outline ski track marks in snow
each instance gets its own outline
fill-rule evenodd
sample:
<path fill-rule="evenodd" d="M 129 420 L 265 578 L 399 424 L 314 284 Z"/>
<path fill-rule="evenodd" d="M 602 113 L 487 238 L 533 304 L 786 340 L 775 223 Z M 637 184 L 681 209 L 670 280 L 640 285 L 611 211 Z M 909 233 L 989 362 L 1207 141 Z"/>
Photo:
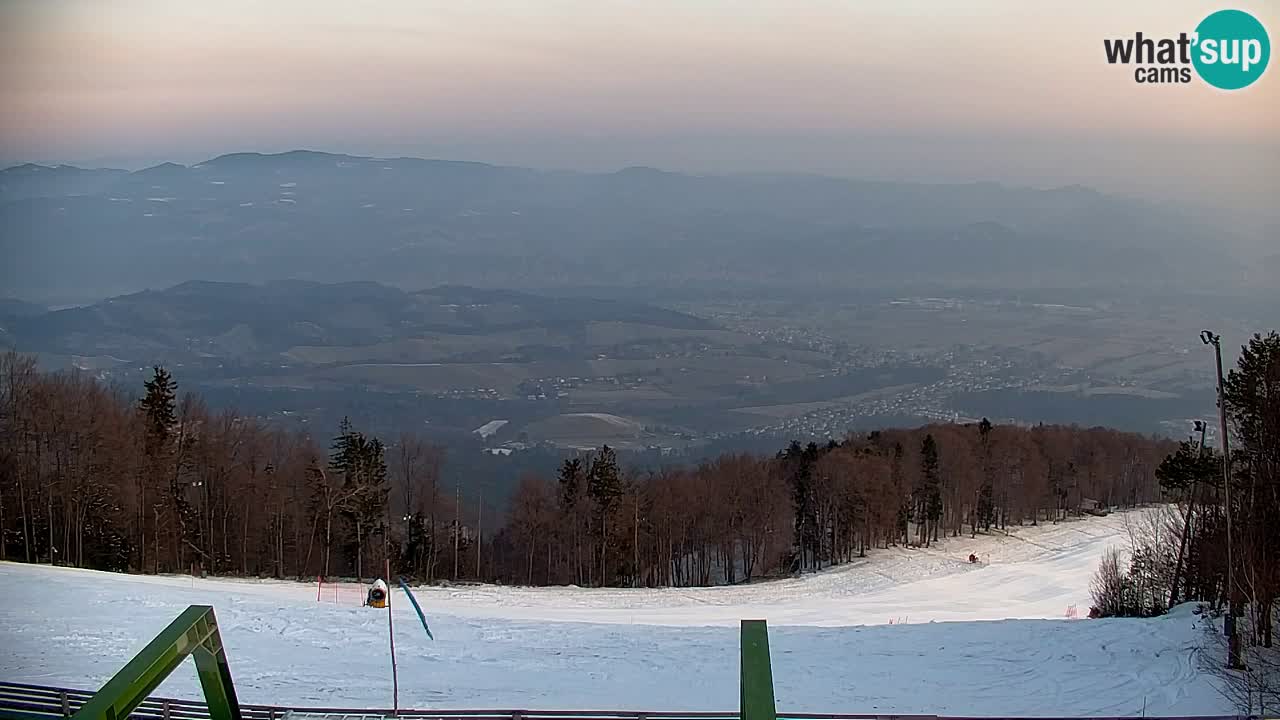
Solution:
<path fill-rule="evenodd" d="M 416 589 L 437 640 L 428 641 L 408 603 L 394 597 L 401 705 L 407 707 L 514 707 L 548 709 L 726 710 L 738 705 L 738 620 L 768 618 L 778 706 L 789 711 L 982 715 L 1137 715 L 1145 705 L 1148 714 L 1218 714 L 1232 711 L 1193 660 L 1203 622 L 1185 605 L 1166 617 L 1147 620 L 1065 621 L 1068 604 L 1087 612 L 1089 579 L 1104 549 L 1126 543 L 1124 515 L 1115 515 L 984 536 L 949 538 L 931 548 L 873 551 L 868 559 L 800 578 L 732 587 L 641 590 L 464 586 Z M 391 695 L 385 613 L 358 605 L 363 590 L 353 585 L 329 589 L 318 604 L 315 585 L 272 581 L 121 575 L 8 563 L 0 565 L 0 679 L 86 688 L 99 687 L 189 603 L 215 606 L 240 697 L 244 702 L 359 707 L 388 706 Z M 194 670 L 184 666 L 156 694 L 200 698 Z M 970 551 L 980 555 L 980 565 L 967 563 Z"/>

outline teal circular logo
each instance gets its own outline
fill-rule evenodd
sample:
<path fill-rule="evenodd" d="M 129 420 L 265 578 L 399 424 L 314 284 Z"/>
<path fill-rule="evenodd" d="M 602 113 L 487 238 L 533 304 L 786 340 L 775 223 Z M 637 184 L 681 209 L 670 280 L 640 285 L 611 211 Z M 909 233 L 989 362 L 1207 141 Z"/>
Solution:
<path fill-rule="evenodd" d="M 1235 90 L 1249 86 L 1261 77 L 1267 66 L 1270 54 L 1269 38 L 1263 25 L 1249 13 L 1233 9 L 1216 11 L 1203 19 L 1196 29 L 1197 38 L 1192 60 L 1198 75 L 1210 85 L 1223 90 Z"/>

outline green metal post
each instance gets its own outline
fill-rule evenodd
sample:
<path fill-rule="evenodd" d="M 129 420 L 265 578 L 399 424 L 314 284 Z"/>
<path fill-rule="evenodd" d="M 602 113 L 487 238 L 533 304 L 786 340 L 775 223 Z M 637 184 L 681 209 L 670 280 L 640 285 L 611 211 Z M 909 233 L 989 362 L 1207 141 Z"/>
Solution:
<path fill-rule="evenodd" d="M 740 656 L 740 720 L 777 720 L 769 649 L 767 625 L 765 620 L 742 620 L 741 625 Z"/>
<path fill-rule="evenodd" d="M 193 655 L 202 687 L 212 720 L 241 720 L 240 710 L 213 610 L 210 606 L 192 605 L 158 635 L 74 714 L 73 720 L 124 720 L 189 655 Z"/>
<path fill-rule="evenodd" d="M 241 716 L 238 701 L 220 636 L 215 630 L 214 634 L 209 637 L 203 646 L 197 648 L 193 653 L 193 658 L 212 720 L 240 720 Z"/>

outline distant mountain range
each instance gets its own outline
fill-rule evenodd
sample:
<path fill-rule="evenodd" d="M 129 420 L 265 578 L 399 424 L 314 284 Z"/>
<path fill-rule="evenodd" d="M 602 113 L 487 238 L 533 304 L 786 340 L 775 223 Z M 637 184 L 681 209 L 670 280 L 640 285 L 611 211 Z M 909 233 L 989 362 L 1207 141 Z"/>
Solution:
<path fill-rule="evenodd" d="M 599 286 L 665 291 L 828 290 L 932 285 L 968 288 L 1206 288 L 1239 276 L 1250 260 L 1223 255 L 1218 231 L 1164 209 L 1075 187 L 1041 191 L 988 184 L 932 185 L 869 182 L 805 176 L 695 176 L 637 167 L 606 174 L 548 171 L 439 160 L 374 158 L 296 151 L 279 154 L 236 153 L 190 166 L 167 163 L 137 171 L 23 165 L 0 171 L 0 294 L 51 303 L 81 302 L 194 280 L 262 283 L 285 279 L 337 282 L 360 279 L 409 288 L 448 284 L 527 289 Z"/>
<path fill-rule="evenodd" d="M 27 303 L 0 300 L 0 337 L 19 350 L 79 356 L 107 356 L 144 363 L 205 358 L 233 359 L 240 363 L 279 361 L 281 355 L 296 347 L 333 348 L 386 347 L 398 341 L 429 342 L 443 348 L 493 352 L 495 356 L 518 349 L 536 329 L 556 344 L 582 343 L 588 323 L 616 323 L 687 331 L 716 330 L 716 325 L 694 316 L 632 302 L 552 298 L 511 291 L 445 286 L 411 293 L 372 282 L 325 284 L 303 281 L 279 281 L 263 285 L 192 281 L 167 289 L 114 297 L 88 306 L 49 311 Z M 494 348 L 494 337 L 513 338 L 500 348 Z"/>

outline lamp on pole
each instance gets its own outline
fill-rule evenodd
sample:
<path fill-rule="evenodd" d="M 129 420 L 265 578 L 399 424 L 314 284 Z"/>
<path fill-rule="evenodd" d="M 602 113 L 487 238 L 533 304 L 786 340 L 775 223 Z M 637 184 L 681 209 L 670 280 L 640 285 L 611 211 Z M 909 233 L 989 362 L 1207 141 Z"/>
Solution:
<path fill-rule="evenodd" d="M 1200 335 L 1203 344 L 1214 346 L 1216 361 L 1217 399 L 1219 414 L 1221 445 L 1223 456 L 1222 466 L 1226 511 L 1227 557 L 1227 585 L 1228 609 L 1224 625 L 1224 630 L 1228 640 L 1228 669 L 1239 669 L 1243 667 L 1235 619 L 1236 613 L 1236 588 L 1234 582 L 1234 563 L 1232 521 L 1233 511 L 1231 497 L 1231 483 L 1229 437 L 1224 390 L 1224 379 L 1220 336 L 1208 330 L 1203 330 Z"/>

